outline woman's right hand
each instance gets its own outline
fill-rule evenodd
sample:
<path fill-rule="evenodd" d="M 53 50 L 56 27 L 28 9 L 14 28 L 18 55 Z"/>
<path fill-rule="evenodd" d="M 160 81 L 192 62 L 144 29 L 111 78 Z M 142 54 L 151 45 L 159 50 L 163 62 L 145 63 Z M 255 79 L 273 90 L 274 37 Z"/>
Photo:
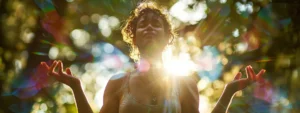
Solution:
<path fill-rule="evenodd" d="M 57 81 L 65 84 L 72 88 L 77 87 L 75 86 L 80 86 L 80 80 L 74 76 L 73 76 L 71 71 L 70 68 L 66 68 L 66 72 L 64 72 L 63 67 L 63 63 L 60 61 L 54 61 L 50 67 L 44 62 L 41 62 L 41 65 L 48 70 L 47 73 L 48 76 L 50 76 L 54 77 Z M 55 71 L 55 69 L 58 65 L 58 72 Z"/>

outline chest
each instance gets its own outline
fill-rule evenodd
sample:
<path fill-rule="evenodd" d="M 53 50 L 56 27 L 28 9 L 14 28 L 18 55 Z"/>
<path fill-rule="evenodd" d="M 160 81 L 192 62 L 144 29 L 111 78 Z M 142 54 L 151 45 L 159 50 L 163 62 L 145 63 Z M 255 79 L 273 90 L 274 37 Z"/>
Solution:
<path fill-rule="evenodd" d="M 158 82 L 154 82 L 147 84 L 143 84 L 142 82 L 138 81 L 135 79 L 131 79 L 128 84 L 128 92 L 129 96 L 130 96 L 136 101 L 141 104 L 148 105 L 158 105 L 163 104 L 166 99 L 169 96 L 167 95 L 169 91 L 166 85 L 162 83 Z"/>
<path fill-rule="evenodd" d="M 131 87 L 130 89 L 130 93 L 129 91 L 127 92 L 125 91 L 120 102 L 119 112 L 122 113 L 181 113 L 181 105 L 178 96 L 173 96 L 176 98 L 172 98 L 168 97 L 168 95 L 167 91 L 161 92 L 157 97 L 157 103 L 155 104 L 153 104 L 153 98 L 149 93 L 151 92 L 146 88 L 142 89 L 138 90 L 139 89 L 133 89 L 136 87 Z"/>
<path fill-rule="evenodd" d="M 146 84 L 137 79 L 132 76 L 128 78 L 126 84 L 126 88 L 124 90 L 123 95 L 120 101 L 120 104 L 119 109 L 120 113 L 170 113 L 180 113 L 181 111 L 181 106 L 179 90 L 179 83 L 177 82 L 163 81 L 165 82 L 159 81 L 153 81 L 152 83 Z"/>

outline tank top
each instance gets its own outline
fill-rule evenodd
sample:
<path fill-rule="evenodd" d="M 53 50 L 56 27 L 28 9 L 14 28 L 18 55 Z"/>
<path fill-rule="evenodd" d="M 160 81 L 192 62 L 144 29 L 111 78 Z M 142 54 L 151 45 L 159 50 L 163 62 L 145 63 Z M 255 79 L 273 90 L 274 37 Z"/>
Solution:
<path fill-rule="evenodd" d="M 179 80 L 176 80 L 175 77 L 168 77 L 170 86 L 167 90 L 168 90 L 167 95 L 165 98 L 163 103 L 159 103 L 156 105 L 150 105 L 141 103 L 137 101 L 133 95 L 131 95 L 129 88 L 129 82 L 131 73 L 130 73 L 126 75 L 127 79 L 126 77 L 125 85 L 123 86 L 124 90 L 122 97 L 119 104 L 119 113 L 181 113 L 181 107 L 179 99 Z"/>

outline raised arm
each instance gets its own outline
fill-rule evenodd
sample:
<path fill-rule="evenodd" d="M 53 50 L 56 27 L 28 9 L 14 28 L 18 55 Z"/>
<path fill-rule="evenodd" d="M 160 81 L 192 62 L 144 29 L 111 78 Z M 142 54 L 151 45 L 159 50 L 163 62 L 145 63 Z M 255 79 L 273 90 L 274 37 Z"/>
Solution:
<path fill-rule="evenodd" d="M 262 76 L 265 72 L 265 70 L 263 69 L 256 75 L 251 66 L 248 66 L 245 68 L 246 72 L 247 78 L 241 78 L 242 75 L 240 71 L 235 77 L 234 80 L 226 85 L 222 95 L 221 96 L 218 101 L 212 112 L 213 113 L 226 113 L 229 105 L 230 104 L 235 92 L 236 92 L 243 89 L 253 83 L 262 79 Z"/>
<path fill-rule="evenodd" d="M 47 71 L 44 73 L 47 73 L 49 77 L 54 77 L 57 81 L 65 84 L 69 86 L 72 90 L 75 98 L 76 104 L 78 111 L 78 113 L 93 113 L 93 112 L 89 104 L 87 99 L 81 86 L 81 83 L 79 79 L 73 76 L 69 68 L 66 68 L 66 72 L 63 71 L 63 63 L 60 61 L 54 61 L 50 67 L 44 62 L 41 62 L 41 67 L 43 67 L 39 70 Z M 105 89 L 103 106 L 100 111 L 100 113 L 118 113 L 119 109 L 119 101 L 123 92 L 122 86 L 123 82 L 126 78 L 125 74 L 118 74 L 111 77 L 111 78 L 107 84 Z M 58 72 L 55 71 L 55 69 L 58 65 Z"/>
<path fill-rule="evenodd" d="M 77 109 L 78 109 L 78 113 L 93 113 L 93 112 L 89 104 L 87 99 L 81 86 L 79 82 L 78 84 L 80 85 L 76 85 L 73 87 L 72 88 L 74 95 L 76 103 Z"/>
<path fill-rule="evenodd" d="M 73 76 L 69 68 L 66 69 L 66 72 L 63 71 L 63 63 L 60 61 L 54 61 L 50 67 L 44 62 L 41 63 L 42 66 L 48 70 L 48 72 L 47 72 L 49 76 L 53 76 L 57 81 L 65 84 L 69 86 L 73 91 L 74 96 L 76 101 L 76 105 L 78 110 L 78 113 L 93 113 L 93 112 L 89 104 L 87 99 L 81 86 L 81 83 L 79 79 Z M 58 72 L 55 72 L 55 69 L 58 65 Z"/>

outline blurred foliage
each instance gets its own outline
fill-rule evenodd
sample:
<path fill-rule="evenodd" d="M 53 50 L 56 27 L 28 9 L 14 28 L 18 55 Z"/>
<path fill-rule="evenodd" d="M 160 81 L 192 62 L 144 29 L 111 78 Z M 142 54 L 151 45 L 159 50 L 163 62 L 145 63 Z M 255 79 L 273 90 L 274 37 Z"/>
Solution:
<path fill-rule="evenodd" d="M 66 67 L 70 66 L 72 71 L 82 80 L 84 89 L 94 111 L 99 111 L 102 105 L 102 99 L 103 89 L 110 76 L 119 72 L 133 69 L 133 61 L 128 59 L 129 48 L 122 40 L 120 28 L 130 13 L 140 1 L 136 0 L 53 0 L 51 6 L 51 0 L 0 0 L 0 41 L 0 82 L 1 100 L 0 113 L 19 112 L 76 112 L 75 106 L 71 89 L 64 85 L 55 83 L 48 87 L 37 88 L 35 82 L 29 82 L 38 76 L 34 72 L 41 61 L 62 60 Z M 179 35 L 174 41 L 172 48 L 175 55 L 189 58 L 185 62 L 191 61 L 197 65 L 196 76 L 200 78 L 198 84 L 200 99 L 200 111 L 209 113 L 220 96 L 226 83 L 230 82 L 238 71 L 244 72 L 243 68 L 250 64 L 257 70 L 263 68 L 267 70 L 264 87 L 260 88 L 257 84 L 237 93 L 230 107 L 229 111 L 233 113 L 248 112 L 296 113 L 300 111 L 300 86 L 299 82 L 300 64 L 300 51 L 299 8 L 300 2 L 295 0 L 180 0 L 156 0 L 157 3 L 165 7 L 170 12 L 172 21 Z"/>

